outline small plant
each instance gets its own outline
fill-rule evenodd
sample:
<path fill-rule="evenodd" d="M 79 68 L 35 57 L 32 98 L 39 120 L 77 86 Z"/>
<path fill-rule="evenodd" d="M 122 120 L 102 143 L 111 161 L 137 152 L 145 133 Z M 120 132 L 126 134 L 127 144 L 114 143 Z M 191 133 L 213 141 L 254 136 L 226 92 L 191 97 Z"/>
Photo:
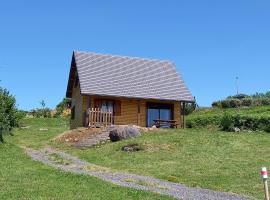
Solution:
<path fill-rule="evenodd" d="M 168 181 L 177 183 L 178 181 L 177 177 L 172 175 L 168 176 L 167 179 Z"/>
<path fill-rule="evenodd" d="M 233 126 L 233 120 L 231 115 L 226 112 L 225 112 L 221 120 L 221 124 L 220 125 L 223 131 L 228 131 L 232 130 Z"/>

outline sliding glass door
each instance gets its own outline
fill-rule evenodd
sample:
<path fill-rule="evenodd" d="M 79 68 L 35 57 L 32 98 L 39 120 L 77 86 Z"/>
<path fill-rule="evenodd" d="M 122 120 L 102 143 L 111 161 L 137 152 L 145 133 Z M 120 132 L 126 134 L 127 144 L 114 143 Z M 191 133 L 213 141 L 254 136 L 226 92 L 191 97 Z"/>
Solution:
<path fill-rule="evenodd" d="M 154 125 L 154 120 L 158 119 L 167 120 L 172 120 L 173 118 L 172 114 L 173 112 L 173 106 L 169 104 L 156 104 L 150 103 L 152 104 L 148 104 L 147 109 L 147 126 L 150 127 Z"/>

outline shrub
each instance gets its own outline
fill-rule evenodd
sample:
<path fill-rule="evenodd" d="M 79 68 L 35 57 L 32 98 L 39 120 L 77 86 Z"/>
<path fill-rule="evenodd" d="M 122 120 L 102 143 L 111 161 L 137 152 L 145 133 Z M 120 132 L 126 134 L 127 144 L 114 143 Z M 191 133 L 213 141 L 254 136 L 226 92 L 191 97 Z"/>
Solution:
<path fill-rule="evenodd" d="M 31 112 L 31 114 L 34 116 L 32 117 L 41 118 L 51 118 L 52 114 L 51 115 L 51 110 L 48 108 L 47 108 L 44 100 L 43 100 L 39 103 L 41 104 L 41 108 L 33 109 Z"/>
<path fill-rule="evenodd" d="M 246 98 L 242 100 L 241 105 L 243 106 L 247 106 L 248 107 L 252 106 L 252 99 L 250 98 Z"/>
<path fill-rule="evenodd" d="M 231 115 L 227 113 L 224 113 L 224 114 L 221 120 L 220 125 L 223 131 L 230 131 L 233 127 L 233 120 Z"/>
<path fill-rule="evenodd" d="M 229 98 L 227 99 L 234 98 L 232 99 L 237 99 L 241 100 L 242 99 L 250 97 L 249 96 L 245 94 L 238 94 L 236 95 L 227 97 Z"/>
<path fill-rule="evenodd" d="M 221 103 L 221 108 L 230 108 L 230 101 L 228 100 L 223 100 L 219 103 Z"/>
<path fill-rule="evenodd" d="M 3 131 L 7 130 L 9 133 L 12 129 L 13 128 L 19 126 L 19 122 L 22 117 L 21 113 L 18 110 L 16 106 L 16 100 L 14 96 L 10 95 L 9 91 L 0 87 L 0 142 L 1 142 L 5 141 L 3 139 L 2 133 L 3 135 Z"/>
<path fill-rule="evenodd" d="M 264 98 L 260 99 L 261 101 L 261 105 L 270 105 L 270 98 Z"/>
<path fill-rule="evenodd" d="M 224 130 L 229 130 L 234 127 L 237 127 L 241 129 L 248 130 L 268 130 L 268 126 L 270 125 L 270 115 L 266 107 L 264 109 L 265 112 L 258 113 L 258 114 L 254 113 L 250 113 L 250 115 L 248 112 L 244 114 L 240 112 L 241 113 L 233 113 L 231 114 L 227 112 L 226 113 L 222 115 L 222 111 L 221 110 L 213 109 L 214 113 L 208 112 L 201 112 L 193 114 L 187 117 L 186 126 L 189 128 L 205 127 L 212 126 L 220 127 Z M 257 109 L 253 111 L 256 112 Z"/>
<path fill-rule="evenodd" d="M 253 99 L 253 103 L 251 103 L 255 106 L 262 106 L 262 103 L 260 99 L 258 97 L 257 99 Z"/>
<path fill-rule="evenodd" d="M 229 107 L 232 108 L 237 108 L 241 106 L 241 101 L 238 99 L 231 99 L 227 100 L 229 101 Z"/>
<path fill-rule="evenodd" d="M 221 101 L 216 101 L 212 103 L 212 107 L 219 108 L 221 108 Z"/>
<path fill-rule="evenodd" d="M 51 110 L 48 108 L 43 108 L 39 109 L 35 109 L 31 111 L 31 114 L 34 116 L 32 117 L 41 118 L 51 118 Z"/>
<path fill-rule="evenodd" d="M 56 106 L 56 112 L 55 117 L 65 116 L 69 116 L 68 111 L 71 105 L 71 99 L 67 98 L 63 98 L 61 102 Z"/>

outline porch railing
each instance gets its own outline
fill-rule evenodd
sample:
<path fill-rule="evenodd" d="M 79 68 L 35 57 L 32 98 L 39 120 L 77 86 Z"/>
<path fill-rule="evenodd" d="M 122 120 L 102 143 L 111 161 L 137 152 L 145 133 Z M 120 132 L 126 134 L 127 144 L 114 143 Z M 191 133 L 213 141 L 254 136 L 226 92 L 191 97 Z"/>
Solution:
<path fill-rule="evenodd" d="M 101 126 L 105 127 L 110 126 L 112 125 L 114 121 L 113 112 L 111 111 L 103 111 L 102 109 L 98 108 L 89 108 L 88 111 L 88 120 L 89 124 L 87 124 L 91 127 L 101 127 Z"/>

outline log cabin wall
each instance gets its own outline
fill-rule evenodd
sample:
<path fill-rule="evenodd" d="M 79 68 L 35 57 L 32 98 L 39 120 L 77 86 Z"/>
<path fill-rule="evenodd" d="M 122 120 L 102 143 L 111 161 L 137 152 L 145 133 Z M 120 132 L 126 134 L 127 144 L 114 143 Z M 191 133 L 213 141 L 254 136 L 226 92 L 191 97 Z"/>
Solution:
<path fill-rule="evenodd" d="M 82 114 L 83 106 L 83 98 L 81 94 L 80 93 L 80 86 L 78 85 L 77 84 L 76 88 L 74 84 L 72 91 L 72 98 L 71 109 L 73 109 L 75 110 L 74 114 L 74 118 L 70 120 L 70 128 L 73 129 L 78 127 L 82 127 L 83 125 L 83 118 Z"/>
<path fill-rule="evenodd" d="M 146 126 L 147 114 L 147 103 L 152 102 L 156 103 L 160 103 L 173 104 L 173 119 L 176 120 L 179 125 L 180 128 L 181 126 L 181 107 L 180 102 L 176 101 L 172 101 L 146 100 L 142 100 L 123 98 L 104 97 L 94 96 L 83 96 L 82 101 L 82 109 L 81 116 L 85 116 L 87 109 L 93 107 L 100 107 L 100 101 L 103 100 L 110 100 L 115 102 L 119 102 L 121 103 L 117 105 L 120 106 L 120 110 L 118 107 L 117 109 L 119 113 L 115 113 L 114 118 L 114 124 L 117 125 L 128 125 L 126 124 L 134 125 L 138 125 L 144 127 Z M 87 119 L 84 118 L 85 122 L 81 122 L 78 120 L 81 123 L 77 123 L 82 125 L 87 123 Z"/>

